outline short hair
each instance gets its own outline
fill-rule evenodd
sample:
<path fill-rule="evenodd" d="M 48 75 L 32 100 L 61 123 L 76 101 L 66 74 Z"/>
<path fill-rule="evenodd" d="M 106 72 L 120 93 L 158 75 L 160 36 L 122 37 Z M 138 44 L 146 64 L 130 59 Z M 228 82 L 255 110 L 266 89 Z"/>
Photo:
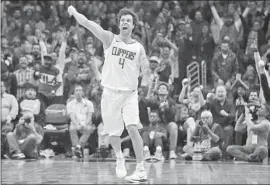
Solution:
<path fill-rule="evenodd" d="M 22 55 L 19 57 L 19 61 L 21 58 L 26 58 L 28 61 L 28 59 L 26 55 Z"/>
<path fill-rule="evenodd" d="M 202 16 L 202 11 L 199 9 L 196 10 L 194 15 L 196 15 L 197 12 L 201 13 Z"/>
<path fill-rule="evenodd" d="M 170 44 L 166 42 L 162 42 L 159 46 L 161 47 L 159 48 L 169 48 L 170 51 L 171 47 Z"/>
<path fill-rule="evenodd" d="M 205 110 L 201 112 L 201 118 L 203 114 L 204 115 L 211 116 L 213 119 L 213 116 L 211 112 L 207 110 Z"/>
<path fill-rule="evenodd" d="M 157 115 L 160 119 L 160 111 L 158 109 L 154 109 L 150 111 L 150 115 L 152 113 L 158 114 Z"/>
<path fill-rule="evenodd" d="M 220 43 L 222 44 L 226 44 L 230 45 L 230 44 L 229 40 L 223 38 L 222 42 Z"/>
<path fill-rule="evenodd" d="M 72 95 L 74 95 L 75 91 L 76 88 L 81 87 L 82 88 L 83 96 L 84 97 L 85 97 L 84 90 L 84 89 L 81 83 L 80 82 L 76 82 L 78 83 L 75 83 L 74 88 L 72 92 Z"/>
<path fill-rule="evenodd" d="M 222 87 L 225 89 L 225 90 L 227 94 L 227 90 L 225 85 L 217 85 L 215 89 L 215 93 L 217 90 L 217 88 Z"/>
<path fill-rule="evenodd" d="M 169 83 L 164 82 L 160 82 L 160 84 L 158 86 L 158 91 L 161 86 L 166 86 L 166 87 L 169 93 L 170 89 L 170 88 L 168 84 Z"/>
<path fill-rule="evenodd" d="M 125 15 L 131 15 L 133 19 L 133 23 L 135 26 L 135 28 L 138 22 L 138 18 L 137 14 L 136 14 L 131 10 L 127 8 L 122 8 L 119 12 L 117 16 L 118 20 L 118 24 L 119 23 L 122 16 Z"/>
<path fill-rule="evenodd" d="M 39 46 L 40 49 L 40 47 L 39 43 L 35 42 L 32 44 L 32 47 L 36 46 L 35 45 Z"/>

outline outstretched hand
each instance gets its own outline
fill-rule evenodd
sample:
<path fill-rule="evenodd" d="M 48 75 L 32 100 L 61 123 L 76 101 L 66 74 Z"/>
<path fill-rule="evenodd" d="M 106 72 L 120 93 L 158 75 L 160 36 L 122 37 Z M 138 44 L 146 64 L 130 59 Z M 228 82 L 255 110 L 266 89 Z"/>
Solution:
<path fill-rule="evenodd" d="M 73 13 L 77 11 L 76 10 L 71 4 L 68 8 L 68 10 L 69 16 L 73 16 Z"/>

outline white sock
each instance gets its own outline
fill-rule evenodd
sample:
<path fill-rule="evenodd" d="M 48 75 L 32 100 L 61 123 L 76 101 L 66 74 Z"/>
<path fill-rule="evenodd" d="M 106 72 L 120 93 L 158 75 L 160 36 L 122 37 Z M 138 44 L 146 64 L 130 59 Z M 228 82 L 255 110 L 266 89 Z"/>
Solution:
<path fill-rule="evenodd" d="M 161 152 L 162 150 L 161 146 L 157 146 L 156 148 L 156 152 Z"/>
<path fill-rule="evenodd" d="M 136 169 L 144 170 L 144 162 L 142 161 L 138 163 L 137 164 Z"/>
<path fill-rule="evenodd" d="M 119 158 L 124 158 L 122 151 L 121 150 L 118 152 L 115 151 L 116 157 Z"/>
<path fill-rule="evenodd" d="M 123 148 L 123 154 L 125 154 L 125 156 L 129 156 L 130 154 L 130 149 L 129 148 L 125 148 L 124 150 Z"/>
<path fill-rule="evenodd" d="M 149 147 L 148 146 L 144 146 L 143 151 L 149 151 Z"/>

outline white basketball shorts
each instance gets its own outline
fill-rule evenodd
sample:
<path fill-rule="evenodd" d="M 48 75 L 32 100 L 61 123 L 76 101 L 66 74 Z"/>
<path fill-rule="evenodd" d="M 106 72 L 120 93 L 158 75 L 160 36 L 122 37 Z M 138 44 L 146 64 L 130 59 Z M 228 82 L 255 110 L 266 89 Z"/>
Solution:
<path fill-rule="evenodd" d="M 101 102 L 101 111 L 104 127 L 104 132 L 101 134 L 108 134 L 111 136 L 121 136 L 125 126 L 131 125 L 135 125 L 140 129 L 142 128 L 142 124 L 140 123 L 139 114 L 138 95 L 138 91 L 120 91 L 109 89 L 104 87 Z"/>

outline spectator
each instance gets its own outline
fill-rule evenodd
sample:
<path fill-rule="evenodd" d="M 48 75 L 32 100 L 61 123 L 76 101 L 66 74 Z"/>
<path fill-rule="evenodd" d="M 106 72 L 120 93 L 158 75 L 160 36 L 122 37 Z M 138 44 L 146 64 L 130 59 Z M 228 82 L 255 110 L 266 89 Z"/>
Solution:
<path fill-rule="evenodd" d="M 14 121 L 16 118 L 18 114 L 18 103 L 15 97 L 12 95 L 8 93 L 6 93 L 6 88 L 3 81 L 1 81 L 1 143 L 2 149 L 1 156 L 5 154 L 6 152 L 7 147 L 6 142 L 6 135 L 7 133 L 12 131 L 14 127 Z"/>
<path fill-rule="evenodd" d="M 153 152 L 155 152 L 154 158 L 157 160 L 164 160 L 164 158 L 162 152 L 164 149 L 164 142 L 166 141 L 167 137 L 167 131 L 161 122 L 158 111 L 151 111 L 150 116 L 150 125 L 146 127 L 142 127 L 144 128 L 141 130 L 142 137 L 144 144 L 144 154 L 145 160 L 149 160 L 150 158 L 150 151 Z"/>
<path fill-rule="evenodd" d="M 160 83 L 158 87 L 157 96 L 150 96 L 147 98 L 149 102 L 149 107 L 153 110 L 159 110 L 161 114 L 160 117 L 161 117 L 161 121 L 164 123 L 167 130 L 169 134 L 170 152 L 170 159 L 174 159 L 177 157 L 175 153 L 176 148 L 177 144 L 178 132 L 178 127 L 176 123 L 174 122 L 175 112 L 175 102 L 169 95 L 169 86 L 165 83 Z"/>
<path fill-rule="evenodd" d="M 7 38 L 6 38 L 3 36 L 1 36 L 1 50 L 4 54 L 8 54 L 10 51 L 10 47 L 8 46 L 8 42 Z"/>
<path fill-rule="evenodd" d="M 59 82 L 59 70 L 53 66 L 52 61 L 52 57 L 49 55 L 45 55 L 44 58 L 44 65 L 41 65 L 39 69 L 38 70 L 34 72 L 34 78 L 37 79 L 38 82 L 37 83 L 39 87 L 38 92 L 42 101 L 46 104 L 46 108 L 55 102 L 55 95 L 56 91 L 59 87 L 61 82 Z"/>
<path fill-rule="evenodd" d="M 194 61 L 197 60 L 200 47 L 199 48 L 199 44 L 196 44 L 193 37 L 193 31 L 191 25 L 188 23 L 186 23 L 184 28 L 184 33 L 182 41 L 180 42 L 181 44 L 178 43 L 179 53 L 178 55 L 179 59 L 178 64 L 179 62 L 179 83 L 180 85 L 180 80 L 183 80 L 185 77 L 186 79 L 187 70 L 187 66 Z M 197 62 L 199 62 L 198 60 Z"/>
<path fill-rule="evenodd" d="M 75 149 L 75 155 L 79 158 L 83 157 L 82 156 L 82 151 L 83 149 L 86 145 L 90 135 L 93 131 L 92 129 L 96 127 L 92 124 L 92 116 L 94 112 L 94 108 L 92 102 L 84 98 L 83 93 L 83 87 L 80 85 L 76 85 L 74 91 L 74 99 L 67 103 L 67 112 L 70 117 L 71 121 L 70 127 L 69 130 L 72 144 L 74 151 Z M 80 138 L 78 136 L 78 132 L 82 134 Z"/>
<path fill-rule="evenodd" d="M 241 32 L 240 28 L 242 25 L 241 19 L 240 18 L 234 19 L 234 15 L 229 14 L 229 13 L 224 16 L 224 20 L 222 20 L 219 16 L 215 7 L 213 1 L 209 1 L 209 4 L 214 18 L 219 27 L 220 31 L 220 38 L 222 38 L 226 35 L 228 35 L 231 39 L 232 40 L 236 42 L 240 39 L 241 39 L 240 32 Z"/>
<path fill-rule="evenodd" d="M 41 51 L 39 43 L 36 43 L 32 44 L 32 52 L 31 53 L 34 59 L 34 61 L 35 61 L 41 58 Z"/>
<path fill-rule="evenodd" d="M 12 41 L 12 46 L 11 44 L 12 49 L 14 52 L 14 67 L 15 69 L 18 63 L 15 63 L 18 62 L 19 58 L 23 55 L 23 49 L 22 51 L 21 41 L 19 37 L 17 36 L 15 36 Z"/>
<path fill-rule="evenodd" d="M 23 96 L 21 100 L 20 98 L 19 105 L 19 115 L 20 117 L 27 113 L 28 112 L 32 113 L 34 116 L 34 122 L 42 126 L 44 125 L 45 121 L 45 107 L 44 103 L 40 100 L 38 99 L 37 95 L 38 87 L 32 83 L 26 82 L 23 87 L 25 91 Z"/>
<path fill-rule="evenodd" d="M 13 73 L 9 72 L 8 67 L 5 63 L 1 62 L 1 79 L 4 83 L 6 88 L 6 91 L 16 97 L 17 97 L 17 89 L 18 85 L 17 83 L 17 79 L 15 75 Z"/>
<path fill-rule="evenodd" d="M 170 81 L 170 83 L 173 83 L 175 79 L 177 79 L 179 78 L 179 74 L 178 69 L 179 68 L 178 63 L 178 49 L 174 43 L 173 43 L 169 40 L 165 38 L 165 43 L 163 43 L 168 45 L 166 46 L 160 46 L 161 50 L 160 61 L 166 63 L 170 64 L 171 69 L 171 73 L 169 77 Z M 160 73 L 160 81 L 169 82 L 169 79 L 168 81 L 164 78 L 163 77 L 162 73 Z"/>
<path fill-rule="evenodd" d="M 17 92 L 17 99 L 20 100 L 23 96 L 25 91 L 24 87 L 23 87 L 26 82 L 35 83 L 33 76 L 34 71 L 28 67 L 28 62 L 26 57 L 25 56 L 21 56 L 19 61 L 20 67 L 19 69 L 14 72 L 14 74 L 16 77 L 18 85 Z"/>
<path fill-rule="evenodd" d="M 208 83 L 212 83 L 211 68 L 211 62 L 213 57 L 215 45 L 212 35 L 210 34 L 209 27 L 207 24 L 204 24 L 202 27 L 202 33 L 200 37 L 199 38 L 198 44 L 200 45 L 199 52 L 199 59 L 206 62 L 207 72 L 207 79 Z"/>
<path fill-rule="evenodd" d="M 245 114 L 242 114 L 240 118 L 238 120 L 236 124 L 236 129 L 239 130 L 247 129 L 248 135 L 247 141 L 245 146 L 240 146 L 234 145 L 228 146 L 227 150 L 228 154 L 229 154 L 236 158 L 236 160 L 242 160 L 252 162 L 262 162 L 267 155 L 267 149 L 268 145 L 267 140 L 270 129 L 270 124 L 268 120 L 266 118 L 269 114 L 269 108 L 265 105 L 258 105 L 257 108 L 257 114 L 258 118 L 256 121 L 252 121 L 252 117 L 250 116 L 250 112 L 248 108 L 245 106 Z M 245 124 L 242 124 L 243 119 L 245 120 Z"/>
<path fill-rule="evenodd" d="M 184 145 L 185 147 L 185 145 L 189 147 L 189 146 L 193 146 L 193 142 L 190 141 L 192 134 L 195 130 L 196 123 L 194 119 L 194 118 L 189 115 L 188 107 L 184 104 L 177 104 L 176 107 L 176 114 L 175 118 L 176 122 L 179 127 L 178 134 L 178 146 L 180 146 L 186 153 Z M 181 155 L 183 156 L 187 155 L 185 153 Z"/>
<path fill-rule="evenodd" d="M 79 52 L 78 59 L 77 63 L 74 65 L 70 65 L 69 70 L 66 77 L 67 79 L 67 81 L 65 81 L 65 90 L 64 88 L 65 94 L 71 95 L 74 90 L 74 85 L 77 83 L 81 83 L 81 84 L 83 87 L 84 93 L 87 97 L 90 92 L 90 84 L 92 77 L 91 69 L 86 60 L 86 58 L 84 50 L 80 50 Z"/>
<path fill-rule="evenodd" d="M 254 6 L 254 2 L 250 2 L 246 8 L 245 15 L 245 16 L 242 20 L 244 26 L 245 36 L 245 48 L 246 48 L 245 52 L 248 53 L 251 48 L 251 44 L 255 44 L 257 48 L 261 48 L 265 43 L 266 45 L 266 35 L 269 23 L 270 16 L 269 11 L 269 7 L 266 7 L 265 12 L 256 12 L 256 6 L 255 4 L 255 9 L 252 9 L 252 6 Z"/>
<path fill-rule="evenodd" d="M 269 96 L 270 92 L 269 91 L 270 85 L 269 85 L 270 80 L 269 75 L 270 68 L 267 66 L 265 66 L 265 62 L 260 59 L 260 56 L 258 51 L 254 53 L 254 56 L 257 68 L 257 72 L 259 75 L 260 82 L 261 86 L 260 85 L 263 95 L 263 99 L 260 100 L 264 102 L 267 102 L 265 103 L 270 104 L 270 100 Z M 266 70 L 267 68 L 267 72 Z"/>
<path fill-rule="evenodd" d="M 60 39 L 58 40 L 62 43 L 61 44 L 59 51 L 59 55 L 58 58 L 56 53 L 52 53 L 55 57 L 55 62 L 54 67 L 56 67 L 59 71 L 59 76 L 58 74 L 60 84 L 59 88 L 56 90 L 55 97 L 55 103 L 63 104 L 64 102 L 64 96 L 63 98 L 64 92 L 64 85 L 63 76 L 65 64 L 67 63 L 68 59 L 66 59 L 67 40 L 68 34 L 65 29 L 59 34 Z"/>
<path fill-rule="evenodd" d="M 37 124 L 34 123 L 34 116 L 31 112 L 26 112 L 20 119 L 13 132 L 9 132 L 7 135 L 7 140 L 9 147 L 9 151 L 11 155 L 12 159 L 22 159 L 26 157 L 29 158 L 38 158 L 39 154 L 38 153 L 38 146 L 41 142 L 43 139 L 44 132 L 41 126 Z"/>
<path fill-rule="evenodd" d="M 191 23 L 192 30 L 194 30 L 193 33 L 194 42 L 198 44 L 200 43 L 200 39 L 202 36 L 202 31 L 204 26 L 207 26 L 207 23 L 203 18 L 202 12 L 199 10 L 198 9 L 195 13 L 195 18 Z"/>
<path fill-rule="evenodd" d="M 258 78 L 256 76 L 256 72 L 253 66 L 249 65 L 246 70 L 246 71 L 243 76 L 243 82 L 247 85 L 249 89 L 253 89 L 257 86 L 255 85 L 258 85 Z"/>
<path fill-rule="evenodd" d="M 147 76 L 142 76 L 141 82 L 140 86 L 145 90 L 149 90 L 148 89 L 150 85 L 154 80 L 157 76 L 156 72 L 155 74 L 155 69 L 157 68 L 160 63 L 160 61 L 158 57 L 156 56 L 151 56 L 149 60 L 150 63 L 151 75 Z"/>
<path fill-rule="evenodd" d="M 189 147 L 185 149 L 187 152 L 185 159 L 191 159 L 192 156 L 195 150 L 194 148 L 196 144 L 198 144 L 203 156 L 202 160 L 206 161 L 210 161 L 217 160 L 219 159 L 222 152 L 221 151 L 221 147 L 223 140 L 223 131 L 220 125 L 216 123 L 213 122 L 212 112 L 208 111 L 203 111 L 201 114 L 201 121 L 197 125 L 195 130 L 190 140 L 194 142 L 194 147 Z"/>
<path fill-rule="evenodd" d="M 232 83 L 234 82 L 236 74 L 237 73 L 239 68 L 238 65 L 238 61 L 236 56 L 229 48 L 229 43 L 225 41 L 224 40 L 221 44 L 221 51 L 215 54 L 212 60 L 212 73 L 214 80 L 215 87 L 217 84 L 222 85 L 220 84 L 225 84 L 227 89 L 229 89 L 230 88 Z"/>
<path fill-rule="evenodd" d="M 148 113 L 149 113 L 148 109 L 150 108 L 149 105 L 149 101 L 146 99 L 145 94 L 145 93 L 142 88 L 139 88 L 138 90 L 139 106 L 139 112 L 140 122 L 141 122 L 143 126 L 148 126 L 150 122 L 149 121 L 149 117 Z"/>
<path fill-rule="evenodd" d="M 213 102 L 210 109 L 213 116 L 213 122 L 219 124 L 222 128 L 224 133 L 223 138 L 224 144 L 222 148 L 224 152 L 228 146 L 232 144 L 233 140 L 233 132 L 234 130 L 232 125 L 235 117 L 235 110 L 233 106 L 227 99 L 227 94 L 226 87 L 222 85 L 220 85 L 216 87 L 216 98 Z"/>
<path fill-rule="evenodd" d="M 202 93 L 200 87 L 196 87 L 191 91 L 193 92 L 187 92 L 190 82 L 188 82 L 188 79 L 184 79 L 182 82 L 182 89 L 178 99 L 179 103 L 183 104 L 187 104 L 189 111 L 190 116 L 197 120 L 200 114 L 200 112 L 204 106 L 206 102 L 205 101 Z M 185 98 L 186 94 L 188 96 Z"/>
<path fill-rule="evenodd" d="M 248 86 L 241 80 L 241 76 L 238 74 L 237 73 L 236 80 L 232 85 L 231 90 L 232 91 L 234 95 L 233 100 L 235 108 L 236 106 L 236 111 L 235 116 L 236 114 L 235 122 L 239 118 L 242 113 L 244 113 L 244 105 L 248 103 Z M 239 132 L 235 130 L 235 144 L 238 145 L 242 145 L 242 139 L 245 132 Z M 236 88 L 236 92 L 235 90 Z"/>

